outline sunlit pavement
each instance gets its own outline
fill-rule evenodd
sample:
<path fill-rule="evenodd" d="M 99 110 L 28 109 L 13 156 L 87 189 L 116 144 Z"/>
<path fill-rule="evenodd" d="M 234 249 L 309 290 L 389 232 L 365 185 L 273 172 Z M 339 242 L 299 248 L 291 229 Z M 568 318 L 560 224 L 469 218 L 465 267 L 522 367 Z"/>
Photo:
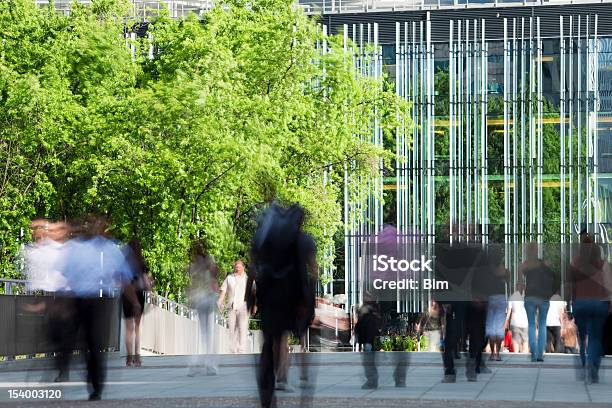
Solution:
<path fill-rule="evenodd" d="M 308 353 L 313 381 L 313 400 L 300 398 L 298 367 L 291 367 L 288 380 L 294 392 L 279 392 L 279 407 L 309 406 L 320 407 L 366 407 L 370 408 L 415 406 L 422 407 L 541 407 L 612 406 L 612 358 L 604 358 L 600 375 L 600 383 L 587 385 L 576 379 L 575 360 L 573 356 L 547 355 L 545 363 L 531 363 L 525 355 L 503 355 L 503 362 L 486 362 L 493 373 L 478 375 L 478 382 L 467 382 L 464 365 L 465 358 L 458 360 L 457 384 L 442 384 L 441 356 L 436 353 L 410 353 L 407 388 L 395 388 L 392 376 L 393 369 L 391 353 L 379 353 L 380 387 L 375 390 L 361 390 L 364 379 L 359 353 Z M 101 407 L 254 407 L 258 405 L 255 375 L 257 355 L 224 355 L 219 357 L 220 368 L 217 376 L 187 377 L 188 356 L 144 357 L 142 368 L 123 368 L 123 359 L 109 358 L 106 384 L 102 401 L 94 404 Z M 32 362 L 8 363 L 0 365 L 0 402 L 13 406 L 81 406 L 88 397 L 82 366 L 74 368 L 69 381 L 64 383 L 42 382 L 54 375 L 53 371 L 44 368 L 45 361 L 32 366 Z M 33 395 L 44 396 L 40 390 L 61 390 L 61 399 L 34 399 Z"/>

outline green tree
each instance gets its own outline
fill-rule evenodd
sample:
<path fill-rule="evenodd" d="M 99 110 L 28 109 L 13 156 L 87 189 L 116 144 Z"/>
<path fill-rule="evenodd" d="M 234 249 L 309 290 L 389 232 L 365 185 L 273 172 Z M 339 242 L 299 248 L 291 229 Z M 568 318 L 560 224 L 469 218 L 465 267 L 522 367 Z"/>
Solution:
<path fill-rule="evenodd" d="M 123 33 L 135 24 L 125 20 L 125 4 L 115 1 L 94 1 L 91 7 L 74 6 L 69 17 L 36 8 L 30 0 L 10 0 L 0 4 L 0 168 L 4 169 L 4 184 L 0 184 L 1 260 L 5 276 L 15 274 L 10 265 L 20 244 L 17 239 L 32 217 L 70 218 L 91 212 L 108 214 L 113 224 L 112 232 L 118 239 L 140 238 L 160 293 L 180 297 L 188 279 L 184 273 L 190 241 L 198 237 L 204 240 L 225 273 L 237 256 L 245 257 L 258 214 L 269 199 L 301 203 L 308 212 L 307 226 L 321 249 L 333 245 L 333 236 L 341 225 L 343 169 L 346 163 L 352 166 L 353 185 L 374 173 L 376 160 L 387 153 L 360 136 L 370 133 L 373 111 L 379 111 L 385 131 L 395 128 L 396 111 L 406 112 L 404 104 L 377 79 L 355 75 L 352 56 L 345 52 L 340 38 L 329 37 L 326 53 L 315 47 L 322 34 L 316 22 L 294 8 L 291 0 L 268 0 L 251 3 L 231 0 L 200 18 L 171 19 L 164 14 L 148 25 L 147 34 L 127 43 Z M 330 183 L 322 185 L 326 169 Z"/>

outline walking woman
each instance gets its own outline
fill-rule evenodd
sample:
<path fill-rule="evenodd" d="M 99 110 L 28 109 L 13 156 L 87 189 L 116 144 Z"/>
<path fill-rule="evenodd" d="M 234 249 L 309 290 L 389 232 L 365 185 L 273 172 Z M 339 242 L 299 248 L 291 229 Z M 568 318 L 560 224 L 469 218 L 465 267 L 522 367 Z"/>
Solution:
<path fill-rule="evenodd" d="M 488 337 L 491 354 L 489 360 L 502 361 L 500 353 L 505 335 L 505 319 L 507 311 L 507 270 L 503 264 L 494 264 L 492 270 L 492 275 L 490 278 L 490 283 L 486 323 L 486 336 Z"/>
<path fill-rule="evenodd" d="M 145 297 L 145 291 L 152 291 L 152 282 L 142 252 L 141 242 L 133 238 L 127 245 L 125 249 L 126 260 L 132 272 L 133 276 L 132 282 L 123 289 L 122 296 L 122 301 L 125 324 L 125 339 L 126 349 L 128 354 L 126 358 L 126 366 L 141 367 L 140 350 L 140 325 L 142 316 L 144 311 Z"/>
<path fill-rule="evenodd" d="M 528 324 L 528 336 L 532 362 L 542 362 L 547 338 L 546 322 L 549 305 L 549 300 L 554 293 L 558 290 L 558 279 L 552 270 L 543 260 L 539 258 L 539 247 L 537 243 L 532 242 L 527 245 L 526 252 L 526 258 L 519 268 L 519 272 L 525 283 L 525 309 L 527 314 Z"/>
<path fill-rule="evenodd" d="M 603 329 L 609 310 L 609 305 L 611 273 L 609 264 L 602 257 L 600 246 L 595 243 L 593 236 L 585 233 L 581 235 L 578 253 L 571 262 L 568 290 L 574 304 L 574 313 L 576 324 L 578 328 L 578 337 L 581 361 L 581 367 L 578 378 L 588 380 L 593 383 L 599 382 L 599 371 L 602 354 Z"/>

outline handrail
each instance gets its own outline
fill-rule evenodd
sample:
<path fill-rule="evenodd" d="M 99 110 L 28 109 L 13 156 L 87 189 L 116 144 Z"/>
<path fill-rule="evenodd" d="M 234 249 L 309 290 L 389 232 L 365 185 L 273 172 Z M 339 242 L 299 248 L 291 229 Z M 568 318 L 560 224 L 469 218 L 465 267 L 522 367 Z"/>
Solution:
<path fill-rule="evenodd" d="M 197 311 L 184 305 L 162 296 L 152 292 L 145 292 L 145 303 L 154 305 L 171 312 L 183 317 L 193 320 L 197 317 Z"/>
<path fill-rule="evenodd" d="M 557 5 L 611 3 L 611 0 L 297 0 L 295 5 L 303 9 L 305 13 L 310 15 L 321 14 L 333 14 L 375 12 L 412 11 L 418 11 L 479 8 L 494 8 Z M 131 0 L 133 18 L 142 18 L 145 22 L 150 17 L 157 15 L 162 8 L 167 8 L 171 17 L 178 18 L 183 17 L 192 12 L 201 14 L 212 9 L 216 4 L 211 0 Z M 54 3 L 57 10 L 65 13 L 69 12 L 73 0 L 56 0 Z M 50 0 L 33 0 L 39 6 L 48 6 Z M 91 0 L 76 0 L 81 4 L 91 4 Z"/>
<path fill-rule="evenodd" d="M 145 292 L 145 304 L 151 304 L 191 320 L 195 320 L 197 316 L 197 310 L 160 295 L 153 292 Z M 28 286 L 28 280 L 16 279 L 0 278 L 0 287 L 4 287 L 4 295 L 32 295 L 37 294 L 48 295 L 52 295 L 53 293 L 36 290 L 31 290 Z M 110 297 L 116 297 L 120 295 L 120 289 L 108 287 L 102 293 Z M 216 313 L 216 323 L 227 327 L 226 318 Z"/>
<path fill-rule="evenodd" d="M 29 287 L 27 280 L 21 279 L 0 278 L 0 287 L 4 286 L 4 295 L 52 295 L 55 293 L 36 289 L 34 290 Z M 107 297 L 117 297 L 120 293 L 120 289 L 111 286 L 101 287 L 102 291 L 100 297 L 106 296 Z"/>

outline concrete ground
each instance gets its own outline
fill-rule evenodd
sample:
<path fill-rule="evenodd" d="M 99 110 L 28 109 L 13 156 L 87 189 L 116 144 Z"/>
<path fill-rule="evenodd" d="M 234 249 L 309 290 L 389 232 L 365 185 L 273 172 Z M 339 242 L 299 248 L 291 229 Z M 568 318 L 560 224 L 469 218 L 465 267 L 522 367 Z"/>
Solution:
<path fill-rule="evenodd" d="M 604 358 L 599 385 L 576 380 L 575 357 L 563 355 L 546 355 L 544 363 L 531 363 L 526 355 L 504 354 L 502 362 L 486 362 L 493 373 L 479 375 L 476 383 L 466 382 L 464 366 L 465 357 L 458 361 L 457 384 L 442 384 L 441 356 L 437 353 L 410 353 L 407 388 L 396 388 L 392 379 L 393 365 L 393 353 L 379 353 L 380 387 L 375 390 L 361 390 L 364 379 L 360 353 L 308 353 L 313 388 L 301 399 L 298 366 L 291 367 L 289 381 L 294 392 L 279 392 L 279 407 L 309 406 L 314 407 L 350 407 L 387 408 L 411 406 L 426 407 L 581 407 L 612 406 L 612 358 Z M 103 401 L 94 403 L 96 407 L 258 407 L 255 372 L 258 355 L 223 355 L 218 357 L 220 368 L 217 376 L 187 377 L 188 356 L 170 356 L 144 357 L 142 368 L 125 368 L 122 360 L 116 357 L 109 359 Z M 93 403 L 82 403 L 88 396 L 85 381 L 85 371 L 80 363 L 74 367 L 69 381 L 64 383 L 48 382 L 54 373 L 49 367 L 49 362 L 11 362 L 0 367 L 0 404 L 9 406 L 68 407 Z M 61 390 L 61 399 L 33 399 L 31 390 Z M 38 392 L 39 396 L 48 396 L 48 391 Z"/>

